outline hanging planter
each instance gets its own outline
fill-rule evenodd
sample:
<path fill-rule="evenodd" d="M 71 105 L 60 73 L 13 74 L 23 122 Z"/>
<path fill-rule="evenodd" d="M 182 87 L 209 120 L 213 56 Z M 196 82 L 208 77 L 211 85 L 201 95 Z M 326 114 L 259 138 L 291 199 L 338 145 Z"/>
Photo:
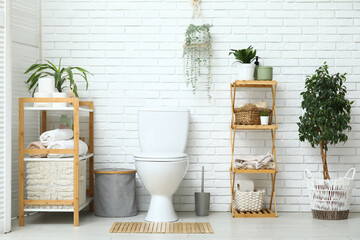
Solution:
<path fill-rule="evenodd" d="M 211 50 L 211 36 L 210 31 L 211 25 L 209 24 L 198 25 L 190 24 L 187 29 L 185 35 L 185 42 L 183 50 L 184 68 L 185 79 L 187 86 L 191 85 L 194 95 L 197 89 L 197 84 L 200 79 L 203 75 L 203 69 L 205 69 L 206 73 L 208 97 L 211 98 L 210 93 L 212 79 L 211 70 L 211 59 L 212 55 Z"/>

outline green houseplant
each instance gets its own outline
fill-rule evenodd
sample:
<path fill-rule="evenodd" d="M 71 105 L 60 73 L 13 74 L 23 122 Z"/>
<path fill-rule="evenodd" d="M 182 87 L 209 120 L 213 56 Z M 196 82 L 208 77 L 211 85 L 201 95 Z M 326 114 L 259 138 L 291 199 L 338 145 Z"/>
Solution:
<path fill-rule="evenodd" d="M 269 123 L 269 115 L 268 111 L 262 111 L 260 114 L 260 119 L 261 125 L 268 125 Z"/>
<path fill-rule="evenodd" d="M 78 76 L 86 81 L 86 90 L 88 90 L 88 75 L 91 74 L 90 72 L 80 67 L 63 67 L 61 64 L 61 58 L 57 66 L 49 61 L 45 59 L 45 63 L 38 63 L 41 61 L 39 60 L 28 68 L 25 72 L 25 74 L 32 73 L 26 82 L 29 92 L 32 92 L 32 97 L 39 85 L 39 79 L 43 78 L 47 76 L 50 76 L 54 78 L 55 88 L 59 91 L 57 92 L 62 92 L 65 87 L 64 84 L 67 81 L 69 81 L 68 85 L 70 89 L 70 91 L 74 93 L 77 98 L 78 96 L 77 89 L 77 85 L 75 81 L 75 77 Z"/>
<path fill-rule="evenodd" d="M 255 65 L 251 63 L 253 62 L 256 56 L 256 49 L 255 49 L 251 46 L 247 47 L 249 48 L 236 50 L 234 49 L 230 49 L 229 55 L 233 54 L 236 60 L 235 63 L 240 63 L 238 66 L 238 79 L 241 80 L 254 80 L 254 73 Z"/>
<path fill-rule="evenodd" d="M 211 43 L 211 39 L 210 28 L 213 27 L 209 24 L 198 25 L 190 24 L 187 29 L 185 35 L 185 43 L 183 49 L 184 69 L 185 79 L 187 86 L 191 85 L 194 95 L 197 89 L 197 83 L 200 79 L 202 75 L 202 68 L 206 69 L 207 88 L 209 100 L 211 98 L 210 93 L 212 79 L 211 70 L 211 60 L 212 54 L 211 50 L 212 46 Z"/>
<path fill-rule="evenodd" d="M 354 101 L 349 101 L 346 97 L 347 90 L 344 84 L 346 80 L 346 74 L 342 74 L 338 73 L 331 75 L 325 62 L 323 66 L 319 67 L 315 72 L 315 74 L 306 78 L 305 85 L 305 91 L 301 93 L 303 100 L 301 105 L 304 110 L 304 115 L 299 117 L 300 121 L 298 124 L 299 130 L 299 138 L 301 142 L 307 140 L 313 148 L 316 146 L 320 146 L 320 150 L 323 168 L 323 178 L 327 180 L 330 179 L 327 163 L 327 153 L 329 144 L 336 144 L 340 142 L 346 142 L 348 138 L 344 131 L 351 130 L 350 121 L 351 105 Z"/>

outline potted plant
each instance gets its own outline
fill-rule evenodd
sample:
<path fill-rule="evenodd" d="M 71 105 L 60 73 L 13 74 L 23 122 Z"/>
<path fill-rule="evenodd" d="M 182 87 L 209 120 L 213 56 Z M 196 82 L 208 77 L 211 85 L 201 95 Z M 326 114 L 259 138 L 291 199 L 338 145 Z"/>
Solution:
<path fill-rule="evenodd" d="M 212 49 L 210 29 L 212 26 L 208 24 L 198 25 L 190 24 L 187 29 L 185 35 L 185 43 L 183 47 L 184 70 L 186 85 L 191 85 L 194 95 L 197 89 L 197 83 L 202 75 L 202 69 L 205 68 L 206 69 L 207 89 L 209 99 L 211 98 L 210 93 L 212 79 L 211 70 L 211 60 L 212 54 L 211 49 Z"/>
<path fill-rule="evenodd" d="M 268 125 L 269 123 L 269 115 L 268 111 L 262 111 L 260 114 L 260 119 L 261 125 Z"/>
<path fill-rule="evenodd" d="M 312 187 L 321 189 L 321 194 L 329 193 L 328 199 L 343 198 L 349 198 L 348 194 L 340 196 L 330 192 L 329 188 L 332 184 L 328 170 L 327 157 L 328 146 L 331 144 L 336 144 L 340 142 L 346 142 L 348 138 L 345 132 L 351 130 L 350 121 L 351 106 L 354 101 L 349 101 L 346 97 L 347 90 L 344 84 L 346 80 L 346 74 L 342 74 L 338 73 L 331 75 L 328 70 L 328 66 L 325 61 L 323 66 L 319 67 L 313 75 L 307 77 L 305 83 L 305 91 L 301 93 L 303 100 L 301 105 L 304 110 L 303 116 L 300 116 L 298 125 L 299 129 L 299 137 L 300 141 L 308 141 L 312 147 L 319 146 L 321 155 L 323 170 L 323 178 L 322 183 Z M 325 202 L 320 207 L 312 208 L 313 216 L 317 218 L 326 219 L 337 219 L 338 213 L 341 209 Z M 313 197 L 312 201 L 317 201 Z"/>
<path fill-rule="evenodd" d="M 77 85 L 75 81 L 75 76 L 78 76 L 86 81 L 86 90 L 88 90 L 88 74 L 92 74 L 84 69 L 80 67 L 74 67 L 70 66 L 65 68 L 61 64 L 61 58 L 57 66 L 49 61 L 45 60 L 46 63 L 36 63 L 30 66 L 25 72 L 25 74 L 32 72 L 32 73 L 26 82 L 29 92 L 32 92 L 32 96 L 34 97 L 36 90 L 39 89 L 39 92 L 46 91 L 46 92 L 51 91 L 52 97 L 59 98 L 65 98 L 67 93 L 63 92 L 65 88 L 66 81 L 70 92 L 74 93 L 75 96 L 78 97 L 77 89 Z M 58 103 L 57 106 L 60 107 L 66 106 L 66 103 Z M 53 92 L 54 88 L 55 88 L 57 92 Z M 53 84 L 52 90 L 51 88 L 51 84 Z"/>
<path fill-rule="evenodd" d="M 240 63 L 237 68 L 238 68 L 238 80 L 254 80 L 254 73 L 255 65 L 253 64 L 252 63 L 256 56 L 256 50 L 251 46 L 250 46 L 246 49 L 241 49 L 237 50 L 233 49 L 230 49 L 229 55 L 233 54 L 236 60 L 238 60 L 234 62 Z"/>

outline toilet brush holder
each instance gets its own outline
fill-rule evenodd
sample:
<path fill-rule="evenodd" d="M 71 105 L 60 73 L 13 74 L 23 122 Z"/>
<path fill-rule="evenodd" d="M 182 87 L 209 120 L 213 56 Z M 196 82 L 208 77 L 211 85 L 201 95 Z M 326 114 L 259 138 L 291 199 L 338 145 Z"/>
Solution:
<path fill-rule="evenodd" d="M 208 216 L 209 214 L 210 197 L 210 193 L 206 192 L 204 192 L 204 167 L 202 167 L 202 171 L 201 188 L 201 192 L 195 192 L 195 207 L 196 215 L 199 216 Z"/>
<path fill-rule="evenodd" d="M 199 216 L 208 216 L 209 214 L 210 197 L 210 193 L 206 192 L 195 192 L 195 207 L 196 215 Z"/>

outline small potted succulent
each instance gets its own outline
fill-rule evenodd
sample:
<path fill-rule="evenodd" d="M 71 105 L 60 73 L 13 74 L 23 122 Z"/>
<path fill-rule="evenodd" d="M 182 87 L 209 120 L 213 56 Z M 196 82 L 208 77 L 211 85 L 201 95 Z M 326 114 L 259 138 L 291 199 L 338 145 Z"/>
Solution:
<path fill-rule="evenodd" d="M 67 96 L 66 92 L 63 92 L 67 85 L 71 93 L 78 97 L 77 89 L 77 85 L 75 81 L 75 76 L 79 76 L 79 77 L 84 79 L 86 83 L 86 91 L 88 88 L 88 74 L 92 74 L 88 71 L 80 67 L 73 67 L 71 66 L 66 68 L 61 65 L 61 58 L 57 66 L 49 61 L 45 60 L 46 63 L 36 63 L 30 66 L 25 72 L 25 74 L 32 72 L 32 73 L 26 82 L 29 92 L 32 92 L 32 96 L 38 97 L 42 97 L 49 96 L 56 98 L 64 98 Z M 66 107 L 67 103 L 56 103 L 52 106 L 61 107 Z M 38 89 L 38 92 L 35 91 Z"/>
<path fill-rule="evenodd" d="M 230 49 L 229 55 L 233 54 L 236 60 L 238 60 L 234 62 L 240 63 L 237 68 L 238 70 L 238 80 L 254 80 L 254 73 L 255 65 L 251 63 L 253 62 L 256 56 L 256 50 L 251 46 L 250 46 L 246 49 L 241 49 L 237 50 L 233 49 Z"/>
<path fill-rule="evenodd" d="M 260 114 L 260 119 L 261 125 L 268 125 L 269 123 L 269 115 L 268 111 L 262 111 Z"/>

